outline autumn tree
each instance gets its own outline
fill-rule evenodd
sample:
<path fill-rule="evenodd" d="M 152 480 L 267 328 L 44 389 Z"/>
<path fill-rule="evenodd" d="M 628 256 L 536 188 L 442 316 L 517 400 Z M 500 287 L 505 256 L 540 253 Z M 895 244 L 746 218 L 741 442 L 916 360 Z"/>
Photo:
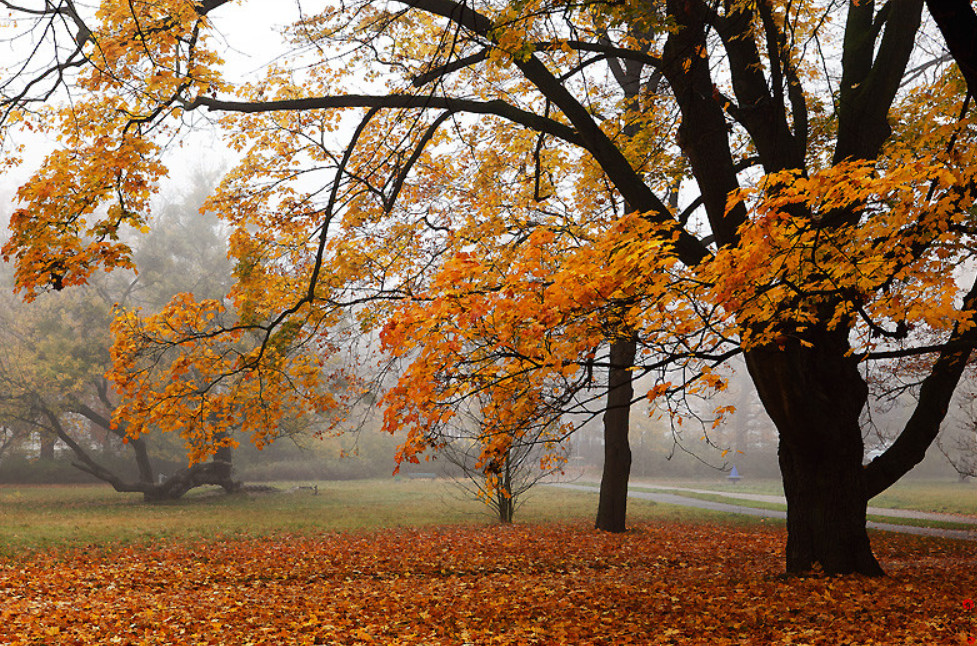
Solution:
<path fill-rule="evenodd" d="M 118 401 L 103 373 L 111 366 L 109 329 L 115 306 L 141 304 L 149 308 L 166 299 L 176 286 L 207 293 L 220 292 L 231 274 L 223 254 L 218 222 L 196 212 L 213 182 L 198 174 L 183 199 L 169 200 L 161 215 L 154 217 L 155 231 L 141 240 L 134 254 L 141 273 L 120 272 L 108 277 L 95 277 L 85 288 L 41 295 L 31 304 L 18 303 L 10 292 L 3 300 L 0 382 L 4 389 L 0 401 L 0 419 L 19 428 L 29 428 L 39 435 L 43 446 L 53 447 L 58 441 L 70 451 L 73 466 L 113 486 L 119 492 L 141 492 L 147 500 L 177 499 L 196 486 L 218 485 L 232 492 L 240 486 L 231 477 L 231 454 L 227 448 L 218 453 L 214 460 L 188 467 L 170 467 L 185 459 L 185 448 L 168 438 L 128 438 L 126 425 L 110 423 Z M 108 459 L 122 453 L 127 460 Z"/>
<path fill-rule="evenodd" d="M 0 429 L 0 462 L 4 457 L 12 454 L 14 450 L 29 441 L 30 433 L 28 429 L 23 425 L 17 424 L 11 424 L 8 420 Z"/>
<path fill-rule="evenodd" d="M 61 145 L 23 187 L 5 253 L 15 259 L 23 293 L 83 283 L 97 267 L 127 267 L 131 255 L 118 230 L 146 225 L 148 199 L 165 170 L 162 146 L 198 115 L 215 116 L 241 160 L 209 202 L 234 229 L 231 252 L 237 264 L 231 307 L 181 296 L 157 316 L 117 321 L 114 380 L 127 399 L 118 420 L 179 429 L 204 455 L 230 424 L 241 424 L 260 444 L 292 405 L 325 412 L 338 404 L 322 382 L 355 383 L 327 362 L 338 343 L 333 326 L 351 309 L 407 367 L 384 401 L 388 428 L 410 431 L 399 457 L 410 460 L 440 440 L 430 432 L 456 415 L 457 403 L 487 393 L 495 404 L 559 415 L 577 409 L 606 415 L 609 428 L 626 429 L 629 403 L 646 396 L 679 418 L 683 396 L 724 388 L 721 364 L 740 353 L 780 437 L 780 462 L 788 505 L 787 570 L 881 573 L 864 528 L 867 501 L 911 470 L 934 439 L 974 342 L 977 290 L 958 278 L 973 259 L 973 128 L 960 75 L 921 29 L 923 1 L 834 3 L 671 0 L 658 3 L 359 2 L 305 11 L 283 34 L 292 51 L 257 82 L 233 85 L 222 71 L 213 22 L 231 6 L 222 0 L 133 3 L 104 0 L 95 14 L 68 0 L 36 11 L 2 2 L 41 43 L 4 72 L 5 131 L 31 127 L 60 131 Z M 909 354 L 930 358 L 915 412 L 890 449 L 863 469 L 860 414 L 870 404 L 863 366 Z M 153 379 L 143 368 L 156 347 L 180 353 Z M 484 448 L 483 464 L 511 447 L 513 434 L 499 432 Z M 655 376 L 649 392 L 631 394 L 636 373 Z M 49 113 L 37 107 L 64 95 L 72 98 Z M 594 391 L 611 395 L 595 412 Z M 259 339 L 252 350 L 239 345 L 247 334 Z"/>

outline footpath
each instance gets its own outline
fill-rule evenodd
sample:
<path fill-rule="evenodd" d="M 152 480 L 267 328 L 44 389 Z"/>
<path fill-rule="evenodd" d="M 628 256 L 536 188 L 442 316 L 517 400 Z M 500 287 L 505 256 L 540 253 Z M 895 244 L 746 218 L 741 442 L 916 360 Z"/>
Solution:
<path fill-rule="evenodd" d="M 742 500 L 787 505 L 784 496 L 754 494 L 654 485 L 646 485 L 639 487 L 629 487 L 629 498 L 648 500 L 659 503 L 768 518 L 786 519 L 786 511 L 761 508 L 736 503 L 735 500 Z M 951 529 L 900 524 L 896 523 L 869 521 L 867 527 L 878 530 L 965 540 L 977 540 L 977 517 L 910 510 L 868 507 L 868 515 L 974 525 L 973 529 Z M 551 486 L 581 491 L 599 493 L 599 483 L 584 484 L 576 483 L 547 483 Z M 704 494 L 726 498 L 731 502 L 709 501 L 686 496 L 680 493 Z M 658 490 L 653 492 L 641 490 L 647 488 Z"/>

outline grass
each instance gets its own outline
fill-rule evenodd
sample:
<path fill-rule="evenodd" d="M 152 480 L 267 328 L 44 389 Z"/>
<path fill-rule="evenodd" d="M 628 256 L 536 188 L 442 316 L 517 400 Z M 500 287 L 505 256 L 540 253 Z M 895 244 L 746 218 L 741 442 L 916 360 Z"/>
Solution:
<path fill-rule="evenodd" d="M 668 493 L 701 500 L 724 503 L 760 509 L 779 511 L 786 511 L 787 507 L 785 504 L 736 498 L 733 493 L 729 496 L 716 494 L 709 494 L 693 492 L 686 492 L 643 487 L 638 490 L 660 493 Z M 867 520 L 891 524 L 948 529 L 973 530 L 975 526 L 971 523 L 957 523 L 948 521 L 894 517 L 869 513 L 867 516 Z M 886 508 L 900 508 L 894 506 Z"/>
<path fill-rule="evenodd" d="M 769 478 L 758 479 L 754 478 L 745 478 L 734 484 L 720 476 L 712 480 L 676 479 L 632 479 L 632 485 L 637 487 L 648 486 L 652 487 L 657 486 L 678 487 L 699 489 L 730 493 L 741 493 L 771 495 L 783 495 L 783 488 L 782 483 L 779 479 Z"/>
<path fill-rule="evenodd" d="M 977 482 L 942 481 L 907 479 L 897 483 L 869 502 L 870 506 L 886 508 L 960 514 L 977 516 Z M 716 492 L 734 496 L 739 493 L 774 495 L 784 495 L 781 481 L 774 479 L 752 480 L 746 479 L 734 485 L 725 481 L 708 482 L 688 480 L 651 481 L 645 480 L 635 483 L 637 488 L 661 486 L 694 488 Z M 743 504 L 760 505 L 751 501 Z"/>
<path fill-rule="evenodd" d="M 257 537 L 283 533 L 309 534 L 326 531 L 364 531 L 386 528 L 444 525 L 486 525 L 494 522 L 486 506 L 466 496 L 449 482 L 393 479 L 320 483 L 318 496 L 305 489 L 289 493 L 290 483 L 279 484 L 277 493 L 226 496 L 215 490 L 195 491 L 179 502 L 146 504 L 139 495 L 118 493 L 106 486 L 0 486 L 0 552 L 10 554 L 32 549 L 197 540 L 215 537 Z M 977 514 L 977 487 L 969 483 L 907 482 L 898 484 L 871 505 L 922 510 Z M 598 497 L 592 493 L 540 486 L 531 491 L 517 512 L 516 523 L 593 522 Z M 629 520 L 635 522 L 722 523 L 731 526 L 759 524 L 760 518 L 666 505 L 635 499 L 629 501 Z M 767 509 L 784 509 L 783 505 L 736 499 L 738 493 L 778 493 L 779 481 L 729 483 L 661 482 L 667 486 L 686 486 L 717 491 L 721 494 L 683 494 L 693 497 Z M 870 520 L 946 528 L 973 528 L 965 525 L 870 516 Z M 654 484 L 647 482 L 637 488 L 655 491 Z M 768 519 L 762 522 L 775 525 L 782 521 Z"/>
<path fill-rule="evenodd" d="M 909 480 L 898 483 L 870 501 L 870 505 L 880 507 L 909 509 L 925 511 L 971 515 L 977 516 L 977 482 L 942 482 Z"/>
<path fill-rule="evenodd" d="M 320 483 L 317 496 L 306 490 L 288 492 L 293 483 L 278 483 L 279 492 L 227 496 L 217 490 L 196 490 L 180 501 L 148 504 L 138 495 L 118 493 L 106 486 L 0 486 L 0 549 L 8 555 L 30 549 L 147 543 L 171 540 L 188 541 L 218 537 L 259 537 L 282 533 L 307 534 L 326 531 L 363 531 L 387 528 L 444 525 L 485 525 L 494 522 L 485 505 L 464 495 L 450 482 L 384 479 Z M 531 491 L 516 515 L 517 523 L 592 522 L 598 500 L 593 494 L 540 486 Z M 663 505 L 637 500 L 629 502 L 629 517 L 636 522 L 645 521 L 756 523 L 737 515 Z"/>
<path fill-rule="evenodd" d="M 977 482 L 965 482 L 947 480 L 904 479 L 870 501 L 870 506 L 973 515 L 977 515 Z M 735 484 L 717 478 L 713 481 L 693 480 L 638 480 L 633 483 L 638 487 L 646 486 L 650 487 L 661 486 L 694 488 L 730 494 L 740 493 L 774 495 L 783 495 L 783 488 L 780 479 L 754 479 L 746 478 Z"/>

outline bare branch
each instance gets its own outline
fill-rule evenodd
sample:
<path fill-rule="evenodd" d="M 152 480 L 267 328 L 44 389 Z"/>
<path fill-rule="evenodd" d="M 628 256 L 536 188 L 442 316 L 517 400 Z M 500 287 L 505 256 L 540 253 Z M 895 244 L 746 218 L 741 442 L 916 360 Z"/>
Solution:
<path fill-rule="evenodd" d="M 196 98 L 185 106 L 188 111 L 202 107 L 215 111 L 250 113 L 346 108 L 413 109 L 439 109 L 454 113 L 488 114 L 498 116 L 531 129 L 544 132 L 573 144 L 581 145 L 581 139 L 572 128 L 558 122 L 515 107 L 501 100 L 482 101 L 427 95 L 392 94 L 388 95 L 343 95 L 254 102 L 234 101 L 202 96 Z"/>

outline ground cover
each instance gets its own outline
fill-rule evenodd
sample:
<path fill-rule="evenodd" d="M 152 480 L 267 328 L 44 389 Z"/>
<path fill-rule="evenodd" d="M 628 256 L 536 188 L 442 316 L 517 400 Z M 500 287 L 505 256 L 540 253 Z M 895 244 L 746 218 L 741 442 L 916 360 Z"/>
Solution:
<path fill-rule="evenodd" d="M 870 501 L 869 505 L 881 507 L 911 509 L 938 512 L 977 515 L 977 482 L 973 481 L 962 482 L 958 481 L 910 481 L 900 482 Z"/>
<path fill-rule="evenodd" d="M 0 486 L 0 554 L 15 555 L 28 549 L 151 543 L 159 541 L 191 541 L 216 535 L 244 537 L 257 537 L 282 533 L 302 533 L 461 524 L 493 524 L 489 509 L 447 482 L 386 479 L 317 483 L 317 494 L 307 489 L 295 489 L 296 484 L 310 485 L 314 483 L 272 483 L 278 492 L 228 496 L 218 491 L 196 491 L 178 502 L 145 504 L 140 495 L 115 493 L 109 486 Z M 534 523 L 557 522 L 593 522 L 597 501 L 593 494 L 541 487 L 533 489 L 517 512 L 516 521 Z M 675 522 L 710 520 L 739 524 L 757 521 L 735 515 L 676 507 L 635 500 L 629 503 L 629 516 L 636 521 Z"/>
<path fill-rule="evenodd" d="M 497 526 L 426 527 L 185 542 L 39 551 L 0 561 L 0 645 L 77 644 L 449 644 L 454 646 L 492 644 L 966 644 L 977 632 L 977 617 L 967 603 L 977 594 L 977 558 L 970 543 L 876 533 L 872 541 L 890 576 L 882 579 L 812 577 L 782 578 L 785 533 L 778 527 L 700 523 L 639 523 L 624 536 L 599 533 L 580 523 Z"/>

